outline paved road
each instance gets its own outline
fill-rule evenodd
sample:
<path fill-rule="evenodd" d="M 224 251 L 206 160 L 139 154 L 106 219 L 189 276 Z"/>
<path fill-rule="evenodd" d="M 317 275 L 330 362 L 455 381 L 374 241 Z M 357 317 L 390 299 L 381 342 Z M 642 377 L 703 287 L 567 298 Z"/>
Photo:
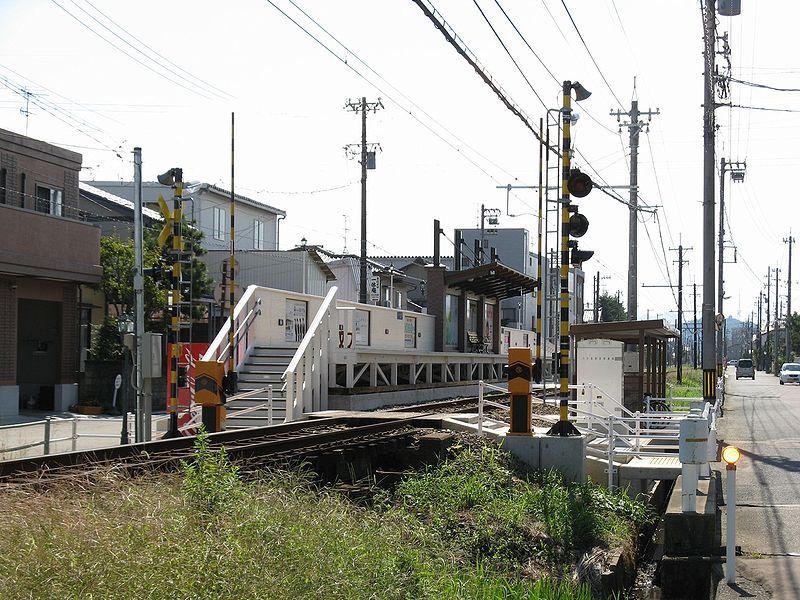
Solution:
<path fill-rule="evenodd" d="M 735 445 L 743 451 L 737 474 L 737 541 L 745 555 L 736 560 L 740 589 L 729 589 L 722 582 L 718 598 L 756 597 L 800 599 L 800 385 L 780 385 L 774 376 L 758 372 L 755 380 L 736 380 L 730 368 L 724 417 L 718 421 L 719 435 L 726 445 Z"/>

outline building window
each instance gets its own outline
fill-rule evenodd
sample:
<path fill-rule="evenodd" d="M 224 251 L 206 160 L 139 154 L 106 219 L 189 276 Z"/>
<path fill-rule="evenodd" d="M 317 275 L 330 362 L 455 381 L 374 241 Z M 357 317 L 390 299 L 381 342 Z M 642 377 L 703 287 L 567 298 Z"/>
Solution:
<path fill-rule="evenodd" d="M 39 212 L 60 216 L 62 215 L 63 199 L 63 194 L 62 190 L 55 189 L 38 185 L 36 187 L 36 201 L 35 210 Z"/>
<path fill-rule="evenodd" d="M 23 208 L 25 207 L 26 183 L 26 174 L 22 173 L 20 176 L 19 202 L 19 206 Z"/>
<path fill-rule="evenodd" d="M 213 228 L 212 233 L 214 239 L 224 241 L 225 239 L 226 227 L 225 223 L 226 217 L 226 212 L 224 208 L 214 206 L 213 211 Z"/>
<path fill-rule="evenodd" d="M 265 250 L 265 222 L 258 220 L 254 220 L 254 249 L 259 250 Z"/>
<path fill-rule="evenodd" d="M 4 168 L 0 170 L 0 204 L 7 204 L 7 195 L 6 191 L 7 181 L 7 170 Z"/>

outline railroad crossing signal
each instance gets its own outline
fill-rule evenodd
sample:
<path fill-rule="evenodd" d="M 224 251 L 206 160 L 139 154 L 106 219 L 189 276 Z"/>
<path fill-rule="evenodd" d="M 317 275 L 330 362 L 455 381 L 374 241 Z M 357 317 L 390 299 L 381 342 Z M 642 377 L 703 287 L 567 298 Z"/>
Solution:
<path fill-rule="evenodd" d="M 531 392 L 530 388 L 532 373 L 531 347 L 522 347 L 520 348 L 509 348 L 508 361 L 508 390 L 511 397 L 510 408 L 510 427 L 507 435 L 531 435 Z"/>
<path fill-rule="evenodd" d="M 158 200 L 159 207 L 164 218 L 165 223 L 158 237 L 158 245 L 163 247 L 171 233 L 172 234 L 174 218 L 173 214 L 166 202 L 163 195 L 159 195 Z"/>

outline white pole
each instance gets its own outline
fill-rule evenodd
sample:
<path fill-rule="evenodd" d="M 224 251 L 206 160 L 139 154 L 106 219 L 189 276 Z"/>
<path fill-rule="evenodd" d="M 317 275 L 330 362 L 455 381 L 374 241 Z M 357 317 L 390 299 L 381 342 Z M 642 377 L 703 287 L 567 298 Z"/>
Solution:
<path fill-rule="evenodd" d="M 726 548 L 726 581 L 730 584 L 734 584 L 736 576 L 735 538 L 736 486 L 736 464 L 727 467 L 727 525 Z"/>
<path fill-rule="evenodd" d="M 484 381 L 480 379 L 478 383 L 479 387 L 478 408 L 478 434 L 482 436 L 483 422 L 483 414 L 484 392 Z"/>
<path fill-rule="evenodd" d="M 268 384 L 268 425 L 273 425 L 273 386 Z"/>
<path fill-rule="evenodd" d="M 614 437 L 614 415 L 610 414 L 608 417 L 608 489 L 613 492 L 614 486 L 614 446 L 615 442 Z"/>
<path fill-rule="evenodd" d="M 73 417 L 71 427 L 71 448 L 73 452 L 76 451 L 77 441 L 77 417 Z"/>

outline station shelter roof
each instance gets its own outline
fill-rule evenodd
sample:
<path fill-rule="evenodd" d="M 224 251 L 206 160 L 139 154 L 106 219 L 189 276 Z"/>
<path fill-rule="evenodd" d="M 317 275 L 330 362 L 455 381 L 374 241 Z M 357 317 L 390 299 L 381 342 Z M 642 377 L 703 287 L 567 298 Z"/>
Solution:
<path fill-rule="evenodd" d="M 501 264 L 497 261 L 464 270 L 446 272 L 444 276 L 445 286 L 467 290 L 475 294 L 502 299 L 518 296 L 522 293 L 530 293 L 536 290 L 536 279 Z"/>

